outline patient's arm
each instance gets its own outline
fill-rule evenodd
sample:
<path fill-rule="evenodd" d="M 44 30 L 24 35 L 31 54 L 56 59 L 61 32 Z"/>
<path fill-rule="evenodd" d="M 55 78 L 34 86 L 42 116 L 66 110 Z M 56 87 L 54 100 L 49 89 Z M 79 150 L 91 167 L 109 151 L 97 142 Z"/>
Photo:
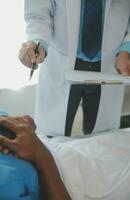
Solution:
<path fill-rule="evenodd" d="M 41 177 L 41 181 L 43 192 L 43 194 L 47 193 L 47 199 L 50 200 L 69 200 L 71 199 L 60 177 L 60 175 L 55 163 L 55 162 L 52 156 L 49 151 L 48 151 L 44 145 L 40 146 L 42 147 L 39 147 L 37 156 L 35 160 L 35 165 L 39 173 L 39 177 Z"/>
<path fill-rule="evenodd" d="M 51 154 L 46 148 L 45 146 L 36 135 L 35 132 L 35 125 L 33 121 L 30 117 L 26 116 L 22 117 L 0 117 L 0 125 L 2 125 L 8 128 L 16 133 L 16 138 L 13 140 L 11 140 L 2 136 L 0 136 L 0 145 L 2 145 L 10 149 L 14 154 L 20 158 L 22 158 L 28 160 L 33 163 L 36 168 L 38 171 L 41 183 L 41 188 L 45 197 L 45 199 L 50 200 L 71 200 L 71 199 L 60 177 L 60 175 L 54 160 Z"/>

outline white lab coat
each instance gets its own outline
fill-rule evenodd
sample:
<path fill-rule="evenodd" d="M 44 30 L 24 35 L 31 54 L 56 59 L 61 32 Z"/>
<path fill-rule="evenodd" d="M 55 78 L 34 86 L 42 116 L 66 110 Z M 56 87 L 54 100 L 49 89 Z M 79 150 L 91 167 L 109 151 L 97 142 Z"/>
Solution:
<path fill-rule="evenodd" d="M 41 39 L 46 41 L 49 46 L 47 58 L 40 68 L 40 71 L 36 105 L 36 121 L 38 129 L 38 132 L 43 133 L 45 132 L 49 135 L 57 135 L 64 134 L 64 129 L 65 125 L 67 108 L 70 85 L 65 79 L 65 75 L 69 70 L 73 70 L 76 57 L 80 20 L 80 12 L 81 0 L 25 0 L 25 19 L 27 23 L 27 31 L 28 39 Z M 104 28 L 103 32 L 102 55 L 102 60 L 101 71 L 109 73 L 117 73 L 114 66 L 115 58 L 115 50 L 119 47 L 121 43 L 130 40 L 129 16 L 130 14 L 130 0 L 106 0 L 106 6 Z M 124 86 L 102 86 L 102 91 L 98 114 L 94 130 L 94 132 L 115 128 L 119 126 L 124 90 Z"/>

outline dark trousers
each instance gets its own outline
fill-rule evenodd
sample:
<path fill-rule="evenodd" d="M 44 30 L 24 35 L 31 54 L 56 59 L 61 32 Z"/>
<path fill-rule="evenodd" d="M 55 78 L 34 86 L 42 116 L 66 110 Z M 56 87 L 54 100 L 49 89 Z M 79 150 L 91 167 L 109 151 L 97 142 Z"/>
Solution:
<path fill-rule="evenodd" d="M 95 124 L 98 111 L 99 104 L 100 100 L 101 92 L 101 86 L 99 85 L 90 85 L 76 84 L 72 84 L 70 90 L 68 105 L 66 119 L 65 130 L 65 134 L 66 136 L 70 136 L 71 134 L 73 124 L 76 113 L 81 100 L 82 100 L 83 120 L 83 130 L 84 134 L 89 134 L 91 133 L 93 129 Z M 84 61 L 77 59 L 75 65 L 75 70 L 86 71 L 99 71 L 100 73 L 101 63 L 102 62 L 96 62 L 92 63 Z"/>

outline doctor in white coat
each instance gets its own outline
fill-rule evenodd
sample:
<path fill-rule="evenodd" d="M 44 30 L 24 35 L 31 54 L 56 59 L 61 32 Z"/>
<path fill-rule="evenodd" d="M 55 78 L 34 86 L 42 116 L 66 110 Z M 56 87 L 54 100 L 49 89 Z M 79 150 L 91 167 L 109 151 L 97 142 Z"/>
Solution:
<path fill-rule="evenodd" d="M 37 91 L 36 110 L 35 120 L 38 128 L 38 132 L 45 133 L 50 136 L 63 134 L 64 136 L 65 130 L 66 119 L 69 94 L 71 85 L 67 81 L 65 77 L 68 72 L 74 70 L 77 53 L 80 28 L 81 7 L 83 1 L 79 0 L 25 0 L 25 18 L 27 25 L 27 32 L 28 38 L 27 42 L 23 44 L 19 54 L 19 58 L 24 65 L 31 67 L 31 63 L 36 62 L 37 64 L 42 63 L 40 67 L 39 80 Z M 124 75 L 130 75 L 130 61 L 128 48 L 124 48 L 130 46 L 130 29 L 129 25 L 130 5 L 130 0 L 106 0 L 104 10 L 104 20 L 101 53 L 101 72 L 110 73 L 120 73 Z M 101 96 L 95 124 L 92 132 L 96 132 L 119 127 L 122 106 L 124 91 L 124 86 L 112 86 L 109 85 L 101 87 Z M 37 59 L 34 55 L 34 49 L 38 41 L 42 41 L 44 48 L 40 49 Z M 121 45 L 121 50 L 118 55 L 115 54 L 116 50 L 120 48 Z M 47 51 L 47 55 L 45 59 L 45 49 Z M 114 107 L 114 113 L 112 111 Z"/>

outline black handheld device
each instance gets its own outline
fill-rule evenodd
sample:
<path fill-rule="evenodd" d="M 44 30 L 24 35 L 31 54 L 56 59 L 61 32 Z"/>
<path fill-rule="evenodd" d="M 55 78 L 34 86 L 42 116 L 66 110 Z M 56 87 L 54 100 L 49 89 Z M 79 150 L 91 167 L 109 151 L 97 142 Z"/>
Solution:
<path fill-rule="evenodd" d="M 6 128 L 2 125 L 0 125 L 0 135 L 2 135 L 10 139 L 15 139 L 16 135 L 14 132 L 7 128 Z"/>

